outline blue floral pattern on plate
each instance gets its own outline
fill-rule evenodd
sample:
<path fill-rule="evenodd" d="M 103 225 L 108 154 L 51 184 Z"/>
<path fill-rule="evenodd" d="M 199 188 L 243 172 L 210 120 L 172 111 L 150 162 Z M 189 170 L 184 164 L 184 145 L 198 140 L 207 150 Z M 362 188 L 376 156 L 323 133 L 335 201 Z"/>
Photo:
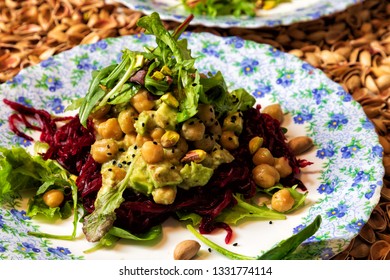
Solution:
<path fill-rule="evenodd" d="M 314 140 L 315 148 L 303 157 L 315 163 L 303 170 L 302 179 L 309 189 L 307 207 L 288 217 L 286 221 L 275 221 L 272 226 L 276 231 L 266 230 L 269 225 L 267 221 L 249 222 L 251 230 L 238 228 L 237 238 L 241 245 L 235 248 L 245 254 L 251 254 L 253 238 L 257 238 L 260 231 L 265 234 L 258 249 L 265 251 L 281 240 L 303 229 L 318 215 L 322 216 L 323 222 L 318 232 L 303 243 L 291 258 L 298 259 L 328 259 L 343 250 L 366 222 L 379 200 L 384 172 L 382 161 L 382 149 L 373 126 L 358 103 L 351 99 L 341 86 L 328 79 L 324 73 L 308 65 L 294 56 L 275 50 L 271 46 L 247 41 L 234 37 L 223 38 L 208 34 L 185 32 L 182 36 L 188 39 L 194 56 L 198 58 L 195 66 L 203 72 L 222 72 L 230 89 L 242 87 L 254 95 L 262 106 L 278 101 L 286 114 L 287 137 L 305 134 Z M 16 77 L 0 86 L 0 96 L 39 108 L 44 108 L 55 114 L 62 113 L 69 101 L 84 94 L 87 90 L 92 71 L 118 60 L 122 49 L 126 47 L 141 51 L 145 45 L 154 45 L 154 38 L 143 34 L 113 39 L 107 39 L 91 45 L 83 45 L 57 55 L 38 65 L 24 69 Z M 89 258 L 91 255 L 75 254 L 78 249 L 75 243 L 57 244 L 56 240 L 40 239 L 27 235 L 27 231 L 39 229 L 39 223 L 29 219 L 21 208 L 16 209 L 0 209 L 0 259 L 70 259 Z M 25 146 L 31 145 L 9 132 L 7 116 L 12 112 L 4 105 L 0 109 L 0 143 L 4 146 L 18 145 Z M 110 255 L 105 251 L 96 253 L 92 258 L 142 258 L 142 253 L 135 253 L 141 246 L 134 246 L 130 244 Z M 170 248 L 166 243 L 158 248 L 146 247 L 145 252 L 156 254 L 152 258 L 169 258 L 165 252 Z M 175 236 L 175 232 L 180 232 L 179 239 L 189 234 L 178 227 L 168 235 Z"/>
<path fill-rule="evenodd" d="M 336 12 L 341 11 L 353 4 L 361 2 L 361 0 L 342 0 L 338 1 L 330 0 L 293 0 L 288 3 L 283 3 L 279 6 L 269 11 L 260 11 L 258 16 L 254 17 L 244 16 L 237 18 L 233 16 L 219 16 L 214 18 L 209 16 L 198 15 L 192 20 L 191 24 L 196 25 L 202 25 L 210 27 L 219 27 L 223 28 L 240 27 L 250 28 L 269 27 L 284 25 L 288 25 L 297 22 L 314 20 L 324 16 L 332 14 Z M 150 14 L 157 11 L 162 19 L 182 22 L 189 14 L 181 5 L 181 0 L 118 0 L 122 3 L 132 9 L 141 11 L 146 14 Z"/>

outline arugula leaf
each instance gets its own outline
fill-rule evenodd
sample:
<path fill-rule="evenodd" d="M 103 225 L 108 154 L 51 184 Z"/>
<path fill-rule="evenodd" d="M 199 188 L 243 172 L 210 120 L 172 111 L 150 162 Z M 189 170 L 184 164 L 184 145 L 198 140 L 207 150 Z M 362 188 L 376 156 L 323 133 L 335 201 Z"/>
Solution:
<path fill-rule="evenodd" d="M 153 240 L 161 236 L 162 232 L 162 226 L 160 225 L 153 226 L 155 227 L 150 228 L 148 232 L 140 234 L 133 234 L 126 230 L 117 227 L 113 227 L 109 230 L 108 234 L 110 234 L 117 237 L 129 240 L 144 241 L 148 241 Z"/>
<path fill-rule="evenodd" d="M 273 210 L 268 208 L 266 205 L 258 206 L 252 204 L 245 201 L 241 195 L 234 195 L 235 199 L 237 200 L 237 204 L 233 207 L 229 209 L 224 209 L 221 214 L 217 217 L 216 221 L 222 221 L 229 224 L 235 224 L 241 220 L 245 218 L 270 219 L 268 220 L 281 220 L 286 219 L 285 215 Z"/>
<path fill-rule="evenodd" d="M 83 231 L 88 241 L 94 242 L 100 240 L 113 226 L 116 216 L 115 211 L 124 200 L 123 195 L 124 190 L 128 187 L 128 183 L 133 172 L 136 160 L 142 156 L 139 149 L 137 150 L 133 148 L 128 149 L 127 154 L 131 155 L 136 154 L 132 162 L 128 167 L 126 164 L 126 175 L 124 179 L 117 184 L 111 180 L 105 180 L 97 195 L 94 205 L 95 206 L 95 210 L 84 218 L 83 225 Z"/>
<path fill-rule="evenodd" d="M 197 231 L 195 229 L 192 225 L 188 224 L 187 229 L 193 234 L 202 242 L 214 250 L 231 259 L 240 260 L 279 260 L 288 259 L 291 254 L 298 248 L 300 244 L 313 235 L 317 232 L 321 224 L 322 220 L 321 216 L 319 214 L 311 224 L 310 224 L 302 230 L 294 235 L 280 242 L 273 248 L 261 255 L 255 257 L 247 256 L 230 251 L 215 243 L 205 237 Z"/>

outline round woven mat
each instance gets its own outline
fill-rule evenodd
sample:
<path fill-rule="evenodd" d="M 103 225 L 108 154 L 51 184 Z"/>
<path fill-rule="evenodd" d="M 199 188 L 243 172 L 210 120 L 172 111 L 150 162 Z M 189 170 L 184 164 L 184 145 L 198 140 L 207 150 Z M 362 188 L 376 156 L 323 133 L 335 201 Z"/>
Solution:
<path fill-rule="evenodd" d="M 237 28 L 225 29 L 191 26 L 188 30 L 195 32 L 209 32 L 222 36 L 239 36 L 245 39 L 272 45 L 280 50 L 294 54 L 314 66 L 325 72 L 330 79 L 341 84 L 363 108 L 367 115 L 373 122 L 384 150 L 385 177 L 380 202 L 374 210 L 368 222 L 346 250 L 337 255 L 333 259 L 390 259 L 390 113 L 388 99 L 390 95 L 390 2 L 383 0 L 367 0 L 349 8 L 345 11 L 313 21 L 272 28 L 244 29 Z M 101 39 L 138 33 L 143 31 L 135 25 L 142 13 L 131 10 L 119 4 L 97 0 L 32 0 L 24 1 L 0 0 L 0 84 L 14 77 L 22 68 L 39 63 L 53 55 L 80 44 L 93 43 Z M 166 27 L 175 28 L 179 23 L 166 22 Z"/>

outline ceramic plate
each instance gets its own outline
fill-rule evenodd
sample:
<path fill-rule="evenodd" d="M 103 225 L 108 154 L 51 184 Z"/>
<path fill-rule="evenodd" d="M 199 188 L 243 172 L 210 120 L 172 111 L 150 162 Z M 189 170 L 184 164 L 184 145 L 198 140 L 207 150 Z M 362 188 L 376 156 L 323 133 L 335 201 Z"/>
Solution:
<path fill-rule="evenodd" d="M 293 0 L 288 3 L 282 3 L 272 10 L 264 11 L 266 10 L 259 11 L 256 17 L 243 16 L 239 18 L 232 16 L 219 16 L 214 18 L 209 16 L 198 15 L 192 20 L 191 24 L 196 25 L 202 25 L 210 27 L 219 27 L 223 28 L 238 27 L 252 28 L 267 27 L 282 25 L 288 25 L 295 22 L 314 20 L 319 18 L 345 9 L 349 6 L 356 3 L 361 2 L 361 0 Z M 150 14 L 157 11 L 162 19 L 182 22 L 189 14 L 181 5 L 181 0 L 118 0 L 122 3 L 132 9 L 141 11 L 146 14 Z"/>
<path fill-rule="evenodd" d="M 313 138 L 316 147 L 300 157 L 315 163 L 302 170 L 301 179 L 306 185 L 309 192 L 306 206 L 281 221 L 248 221 L 233 228 L 234 236 L 230 244 L 224 244 L 225 232 L 217 232 L 206 236 L 215 242 L 237 253 L 255 256 L 302 229 L 318 215 L 322 216 L 323 222 L 317 233 L 306 241 L 292 257 L 296 259 L 328 259 L 344 249 L 367 221 L 373 209 L 378 202 L 384 173 L 382 163 L 382 150 L 373 126 L 361 108 L 341 86 L 328 79 L 325 74 L 293 56 L 281 52 L 268 45 L 258 44 L 235 37 L 223 38 L 208 34 L 186 33 L 181 36 L 188 38 L 193 56 L 197 58 L 197 67 L 203 72 L 214 72 L 221 70 L 231 90 L 242 87 L 254 95 L 262 106 L 277 102 L 281 104 L 286 114 L 283 125 L 288 128 L 287 137 L 307 135 Z M 53 57 L 35 66 L 24 69 L 13 79 L 0 86 L 0 93 L 2 97 L 47 110 L 59 115 L 72 98 L 84 95 L 88 88 L 92 70 L 120 60 L 122 48 L 127 47 L 134 50 L 142 50 L 144 45 L 154 45 L 154 38 L 141 34 L 135 36 L 104 40 L 93 44 L 80 46 Z M 35 238 L 26 234 L 30 229 L 57 234 L 71 234 L 71 221 L 53 224 L 44 221 L 28 218 L 22 205 L 14 209 L 0 209 L 0 259 L 144 259 L 171 260 L 175 245 L 182 240 L 196 238 L 181 224 L 170 219 L 163 225 L 163 236 L 159 240 L 147 243 L 133 242 L 119 242 L 114 248 L 102 250 L 89 254 L 83 254 L 84 250 L 91 248 L 93 244 L 86 242 L 80 228 L 76 241 L 63 241 Z M 20 145 L 29 148 L 33 145 L 9 132 L 7 117 L 12 112 L 4 104 L 0 109 L 0 143 L 4 146 Z M 202 245 L 198 258 L 210 260 L 226 258 L 215 252 L 208 252 L 207 247 Z"/>

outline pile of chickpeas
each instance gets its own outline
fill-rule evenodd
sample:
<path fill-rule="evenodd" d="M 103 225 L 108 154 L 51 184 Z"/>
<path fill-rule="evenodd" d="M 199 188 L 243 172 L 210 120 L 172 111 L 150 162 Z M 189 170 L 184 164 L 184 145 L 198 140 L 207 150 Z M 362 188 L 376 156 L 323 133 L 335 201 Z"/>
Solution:
<path fill-rule="evenodd" d="M 184 164 L 193 161 L 200 163 L 207 167 L 211 167 L 210 162 L 211 154 L 217 149 L 224 149 L 228 152 L 239 147 L 239 136 L 242 131 L 243 125 L 242 112 L 231 113 L 224 118 L 222 123 L 218 121 L 213 105 L 199 104 L 198 111 L 196 115 L 180 124 L 175 124 L 176 120 L 168 117 L 169 113 L 177 113 L 179 103 L 171 93 L 167 93 L 157 100 L 143 87 L 125 106 L 113 106 L 107 105 L 90 115 L 95 126 L 97 141 L 91 146 L 91 154 L 96 162 L 103 164 L 114 160 L 130 147 L 135 145 L 140 150 L 143 160 L 148 164 L 155 164 L 167 161 L 179 170 Z M 152 194 L 155 203 L 169 204 L 173 203 L 176 193 L 176 186 L 168 186 L 160 188 L 156 188 Z M 114 166 L 109 169 L 114 173 L 116 181 L 123 179 L 126 173 L 122 167 Z"/>
<path fill-rule="evenodd" d="M 292 169 L 287 158 L 284 157 L 276 158 L 272 155 L 269 149 L 262 147 L 263 141 L 262 137 L 256 136 L 249 141 L 249 149 L 252 154 L 252 160 L 255 166 L 252 171 L 252 175 L 255 182 L 258 186 L 265 189 L 273 187 L 278 183 L 280 179 L 288 176 L 292 173 Z M 295 203 L 295 201 L 288 189 L 284 188 L 274 193 L 271 199 L 271 205 L 273 210 L 280 212 L 285 212 L 291 209 Z M 310 138 L 306 137 L 297 137 L 288 144 L 292 150 L 293 154 L 298 155 L 298 149 L 300 154 L 307 150 L 312 146 L 312 142 Z M 272 104 L 263 109 L 262 113 L 266 113 L 278 120 L 281 124 L 283 121 L 283 113 L 279 104 Z"/>
<path fill-rule="evenodd" d="M 209 167 L 211 153 L 218 148 L 231 151 L 239 147 L 239 137 L 243 128 L 243 116 L 241 112 L 229 113 L 220 124 L 216 116 L 213 106 L 206 104 L 199 104 L 197 114 L 179 125 L 175 123 L 176 119 L 168 118 L 169 112 L 177 112 L 179 103 L 171 93 L 167 93 L 158 100 L 154 99 L 146 89 L 141 89 L 130 101 L 126 106 L 117 107 L 108 105 L 95 112 L 91 115 L 97 132 L 97 139 L 91 148 L 91 154 L 95 161 L 102 164 L 114 160 L 131 146 L 138 148 L 144 161 L 148 164 L 156 164 L 167 160 L 174 168 L 181 169 L 187 162 L 195 161 Z M 252 175 L 255 182 L 260 188 L 269 188 L 274 186 L 283 178 L 291 174 L 292 170 L 287 159 L 283 157 L 275 158 L 268 149 L 262 146 L 263 142 L 261 137 L 254 137 L 249 143 L 249 148 L 253 156 L 252 160 L 255 166 L 252 171 Z M 273 209 L 280 212 L 288 211 L 294 205 L 294 200 L 288 190 L 281 190 L 273 195 L 271 203 Z M 176 186 L 163 186 L 154 190 L 152 194 L 154 201 L 161 204 L 173 204 L 177 191 Z M 264 108 L 262 112 L 268 114 L 281 122 L 283 121 L 283 113 L 279 104 L 273 104 Z M 117 182 L 122 180 L 126 173 L 124 169 L 114 165 L 111 169 Z"/>

